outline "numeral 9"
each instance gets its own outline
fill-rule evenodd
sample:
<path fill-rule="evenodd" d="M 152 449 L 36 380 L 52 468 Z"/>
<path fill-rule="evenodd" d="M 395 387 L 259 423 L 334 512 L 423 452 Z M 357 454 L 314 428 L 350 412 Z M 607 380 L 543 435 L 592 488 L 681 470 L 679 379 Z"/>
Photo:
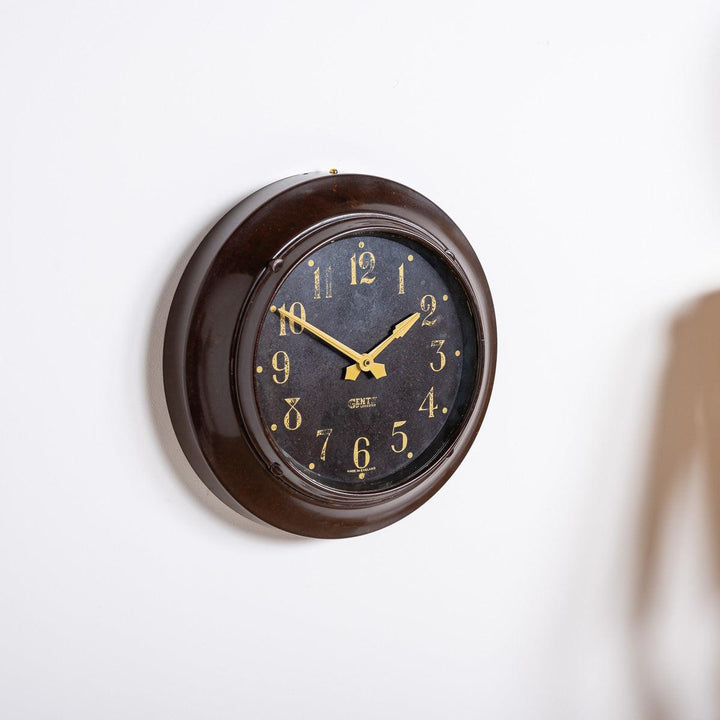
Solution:
<path fill-rule="evenodd" d="M 281 385 L 287 382 L 290 372 L 290 362 L 288 354 L 284 351 L 278 351 L 273 355 L 272 362 L 272 366 L 275 371 L 284 373 L 282 379 L 279 379 L 277 374 L 273 374 L 273 380 L 276 384 Z"/>

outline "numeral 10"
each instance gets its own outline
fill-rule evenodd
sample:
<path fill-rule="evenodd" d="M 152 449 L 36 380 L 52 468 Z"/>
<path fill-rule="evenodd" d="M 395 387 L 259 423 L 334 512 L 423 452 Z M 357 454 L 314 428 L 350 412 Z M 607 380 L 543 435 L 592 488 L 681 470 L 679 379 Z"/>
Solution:
<path fill-rule="evenodd" d="M 295 302 L 290 305 L 288 312 L 284 303 L 279 309 L 284 313 L 287 312 L 292 315 L 299 318 L 304 322 L 306 319 L 306 312 L 302 302 Z M 282 337 L 287 335 L 287 325 L 285 315 L 281 314 L 280 317 L 280 331 L 279 335 Z M 303 332 L 303 328 L 292 320 L 289 320 L 289 325 L 290 331 L 294 334 L 300 334 Z"/>

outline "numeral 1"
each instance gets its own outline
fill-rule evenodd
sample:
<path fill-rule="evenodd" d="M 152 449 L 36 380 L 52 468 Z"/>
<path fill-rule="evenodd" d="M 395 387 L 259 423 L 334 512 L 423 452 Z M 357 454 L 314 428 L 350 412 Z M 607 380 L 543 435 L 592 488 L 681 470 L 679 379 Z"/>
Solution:
<path fill-rule="evenodd" d="M 404 262 L 398 268 L 398 295 L 402 295 L 405 294 L 405 290 L 404 267 Z"/>

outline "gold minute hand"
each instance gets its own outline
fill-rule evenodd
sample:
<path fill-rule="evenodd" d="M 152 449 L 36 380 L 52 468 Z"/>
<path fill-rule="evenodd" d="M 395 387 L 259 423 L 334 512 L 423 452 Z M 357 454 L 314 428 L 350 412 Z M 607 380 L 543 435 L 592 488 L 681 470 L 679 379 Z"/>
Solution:
<path fill-rule="evenodd" d="M 390 335 L 364 356 L 371 361 L 372 361 L 391 343 L 396 339 L 403 337 L 420 317 L 420 313 L 417 312 L 410 316 L 395 325 Z M 353 380 L 357 378 L 359 371 L 358 364 L 346 367 L 345 372 L 345 379 Z"/>
<path fill-rule="evenodd" d="M 280 308 L 275 309 L 282 316 L 293 323 L 300 326 L 355 362 L 353 366 L 357 369 L 357 373 L 360 374 L 360 369 L 369 371 L 377 378 L 384 377 L 386 373 L 383 365 L 379 363 L 374 363 L 370 358 L 357 352 L 305 320 L 294 315 Z"/>

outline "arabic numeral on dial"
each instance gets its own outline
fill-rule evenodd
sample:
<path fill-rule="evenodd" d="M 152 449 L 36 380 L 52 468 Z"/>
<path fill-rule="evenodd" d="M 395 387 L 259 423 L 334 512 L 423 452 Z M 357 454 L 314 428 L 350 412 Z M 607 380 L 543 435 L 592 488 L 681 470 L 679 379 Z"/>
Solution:
<path fill-rule="evenodd" d="M 282 373 L 281 377 L 274 373 L 272 377 L 274 382 L 279 385 L 285 384 L 289 378 L 290 372 L 290 362 L 288 354 L 284 351 L 277 351 L 272 358 L 272 366 L 276 373 Z"/>
<path fill-rule="evenodd" d="M 375 258 L 372 252 L 366 251 L 361 253 L 358 258 L 357 253 L 352 255 L 351 260 L 351 285 L 357 285 L 358 281 L 357 274 L 359 269 L 364 272 L 359 281 L 360 284 L 370 284 L 374 282 L 375 277 L 369 275 L 375 270 Z"/>
<path fill-rule="evenodd" d="M 313 275 L 314 285 L 314 299 L 322 299 L 323 297 L 327 299 L 332 298 L 332 266 L 328 265 L 323 275 L 319 266 L 314 271 Z M 324 274 L 324 282 L 321 280 Z M 323 284 L 324 286 L 324 296 L 323 293 Z"/>
<path fill-rule="evenodd" d="M 446 361 L 446 357 L 442 350 L 445 340 L 442 339 L 434 340 L 429 345 L 436 348 L 436 353 L 439 357 L 438 363 L 439 365 L 437 368 L 435 364 L 435 360 L 430 362 L 430 368 L 435 372 L 439 372 L 445 367 Z"/>
<path fill-rule="evenodd" d="M 440 406 L 435 403 L 434 398 L 434 385 L 426 395 L 418 409 L 418 411 L 423 412 L 427 412 L 429 418 L 433 418 L 435 411 Z"/>
<path fill-rule="evenodd" d="M 398 429 L 406 424 L 407 420 L 393 422 L 392 437 L 398 436 L 396 442 L 398 439 L 400 443 L 400 447 L 397 447 L 395 443 L 391 443 L 391 447 L 392 451 L 398 454 L 402 453 L 406 450 L 408 443 L 408 437 L 406 433 Z"/>
<path fill-rule="evenodd" d="M 298 318 L 304 322 L 306 319 L 306 312 L 302 302 L 294 302 L 289 307 L 288 311 L 284 303 L 280 308 L 280 336 L 287 336 L 286 317 L 283 313 L 288 313 Z M 292 333 L 297 335 L 303 333 L 303 327 L 290 319 L 289 321 L 289 328 Z"/>
<path fill-rule="evenodd" d="M 316 437 L 325 437 L 322 447 L 320 455 L 320 460 L 325 462 L 326 458 L 326 453 L 329 439 L 332 432 L 332 428 L 328 428 L 324 429 L 318 429 L 316 433 Z"/>
<path fill-rule="evenodd" d="M 404 267 L 404 263 L 401 263 L 398 269 L 398 295 L 405 295 L 405 288 Z"/>
<path fill-rule="evenodd" d="M 359 470 L 367 468 L 370 462 L 370 454 L 368 449 L 370 445 L 368 438 L 360 436 L 355 442 L 353 450 L 353 459 L 355 467 Z"/>
<path fill-rule="evenodd" d="M 297 397 L 295 398 L 284 398 L 285 401 L 290 407 L 284 417 L 283 423 L 286 429 L 292 431 L 296 430 L 301 426 L 302 420 L 301 414 L 296 406 L 301 398 Z"/>
<path fill-rule="evenodd" d="M 429 319 L 435 312 L 437 308 L 437 302 L 434 296 L 429 294 L 423 296 L 420 303 L 421 312 L 427 313 L 422 321 L 422 326 L 432 326 L 437 322 L 437 318 L 431 320 Z"/>

